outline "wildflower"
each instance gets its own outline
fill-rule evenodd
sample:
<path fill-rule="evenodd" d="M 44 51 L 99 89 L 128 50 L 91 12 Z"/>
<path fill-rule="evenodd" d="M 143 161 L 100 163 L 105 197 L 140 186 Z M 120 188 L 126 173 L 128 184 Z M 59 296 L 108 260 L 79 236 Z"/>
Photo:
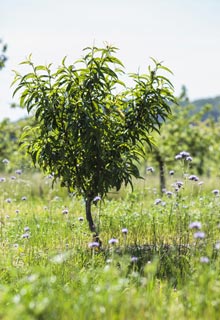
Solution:
<path fill-rule="evenodd" d="M 183 159 L 181 158 L 183 157 L 179 154 L 175 156 L 175 160 Z"/>
<path fill-rule="evenodd" d="M 198 182 L 198 186 L 199 184 L 200 186 L 204 184 L 204 183 L 205 182 L 202 181 Z"/>
<path fill-rule="evenodd" d="M 185 151 L 181 151 L 183 152 L 180 152 L 181 157 L 184 158 L 190 157 L 190 153 Z"/>
<path fill-rule="evenodd" d="M 186 161 L 192 162 L 190 161 L 192 161 L 192 157 L 191 156 L 187 156 L 189 157 L 186 157 Z"/>
<path fill-rule="evenodd" d="M 21 211 L 17 209 L 15 211 L 16 215 L 17 214 Z"/>
<path fill-rule="evenodd" d="M 219 250 L 220 248 L 220 241 L 218 241 L 217 243 L 216 241 L 215 248 L 217 250 Z"/>
<path fill-rule="evenodd" d="M 195 233 L 194 234 L 194 238 L 197 239 L 204 239 L 205 237 L 205 233 L 200 231 L 199 231 Z"/>
<path fill-rule="evenodd" d="M 209 263 L 209 258 L 207 257 L 201 257 L 200 260 L 201 263 Z"/>
<path fill-rule="evenodd" d="M 134 256 L 132 257 L 131 258 L 131 262 L 134 263 L 138 261 L 138 258 Z"/>
<path fill-rule="evenodd" d="M 109 240 L 108 243 L 113 245 L 119 242 L 118 241 L 118 240 L 114 238 L 113 238 Z"/>
<path fill-rule="evenodd" d="M 8 164 L 9 162 L 9 160 L 8 159 L 4 159 L 1 161 L 5 164 Z"/>
<path fill-rule="evenodd" d="M 108 264 L 112 263 L 112 259 L 107 259 L 106 262 Z"/>
<path fill-rule="evenodd" d="M 62 212 L 62 214 L 68 214 L 69 210 L 68 212 L 68 209 L 64 209 Z"/>
<path fill-rule="evenodd" d="M 99 247 L 99 243 L 94 241 L 95 242 L 90 242 L 88 245 L 89 248 L 98 248 Z"/>
<path fill-rule="evenodd" d="M 26 232 L 30 231 L 30 229 L 27 225 L 27 227 L 24 227 L 24 231 Z"/>
<path fill-rule="evenodd" d="M 173 195 L 173 192 L 169 191 L 167 191 L 166 194 L 169 198 L 170 197 Z"/>
<path fill-rule="evenodd" d="M 16 242 L 13 246 L 14 248 L 18 248 L 19 246 Z"/>
<path fill-rule="evenodd" d="M 174 170 L 170 170 L 169 173 L 169 175 L 174 175 Z"/>
<path fill-rule="evenodd" d="M 18 175 L 21 175 L 22 174 L 22 170 L 20 169 L 18 169 L 14 172 Z"/>
<path fill-rule="evenodd" d="M 147 167 L 146 170 L 148 172 L 152 172 L 153 173 L 155 171 L 153 167 Z"/>
<path fill-rule="evenodd" d="M 161 203 L 162 201 L 162 200 L 158 198 L 158 199 L 155 200 L 154 204 L 157 205 Z"/>
<path fill-rule="evenodd" d="M 11 176 L 11 180 L 16 180 L 16 176 Z"/>
<path fill-rule="evenodd" d="M 98 202 L 99 200 L 100 202 L 101 198 L 100 196 L 96 196 L 93 200 L 93 203 L 96 205 Z"/>
<path fill-rule="evenodd" d="M 26 201 L 27 199 L 26 195 L 25 197 L 24 195 L 21 199 L 22 201 Z"/>
<path fill-rule="evenodd" d="M 212 192 L 214 195 L 219 196 L 219 190 L 218 189 L 214 189 Z"/>
<path fill-rule="evenodd" d="M 24 233 L 21 237 L 22 239 L 29 238 L 30 234 L 29 236 L 29 233 Z"/>
<path fill-rule="evenodd" d="M 128 233 L 128 229 L 127 228 L 123 228 L 122 231 L 122 233 L 126 235 Z"/>
<path fill-rule="evenodd" d="M 5 218 L 8 219 L 11 217 L 9 215 L 5 215 Z"/>
<path fill-rule="evenodd" d="M 201 222 L 196 221 L 191 223 L 190 222 L 189 228 L 192 229 L 201 229 L 202 225 Z"/>
<path fill-rule="evenodd" d="M 199 181 L 199 178 L 195 175 L 190 175 L 189 178 L 189 180 L 195 181 Z"/>
<path fill-rule="evenodd" d="M 5 201 L 8 203 L 11 203 L 12 202 L 11 198 L 7 198 Z"/>
<path fill-rule="evenodd" d="M 84 219 L 83 217 L 78 217 L 78 221 L 82 222 Z"/>
<path fill-rule="evenodd" d="M 5 182 L 7 180 L 3 177 L 0 177 L 0 182 Z"/>

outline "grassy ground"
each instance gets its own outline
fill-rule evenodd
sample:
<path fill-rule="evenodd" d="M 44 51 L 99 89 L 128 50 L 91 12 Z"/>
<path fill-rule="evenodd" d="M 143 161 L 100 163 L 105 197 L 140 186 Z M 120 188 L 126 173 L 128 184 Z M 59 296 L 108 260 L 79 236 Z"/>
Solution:
<path fill-rule="evenodd" d="M 2 173 L 0 185 L 0 239 L 0 319 L 78 319 L 201 319 L 219 319 L 220 311 L 220 259 L 219 255 L 220 245 L 220 200 L 218 190 L 219 180 L 209 180 L 202 184 L 198 181 L 189 180 L 189 176 L 184 177 L 182 187 L 176 184 L 180 179 L 174 176 L 169 177 L 166 191 L 161 195 L 158 190 L 157 177 L 149 172 L 145 180 L 135 184 L 135 191 L 123 190 L 120 194 L 110 193 L 107 200 L 93 207 L 94 218 L 100 232 L 103 247 L 95 247 L 84 216 L 84 202 L 80 199 L 72 198 L 57 186 L 52 191 L 50 178 L 41 178 L 38 174 L 29 175 L 25 173 L 13 175 Z"/>

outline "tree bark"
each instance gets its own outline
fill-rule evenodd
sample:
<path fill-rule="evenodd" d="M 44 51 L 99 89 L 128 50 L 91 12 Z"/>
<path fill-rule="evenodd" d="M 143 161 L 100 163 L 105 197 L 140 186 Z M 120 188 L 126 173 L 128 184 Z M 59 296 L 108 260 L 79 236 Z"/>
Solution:
<path fill-rule="evenodd" d="M 156 157 L 156 159 L 158 163 L 159 167 L 160 183 L 160 189 L 162 195 L 166 187 L 166 184 L 164 170 L 164 162 L 162 158 L 159 153 L 158 153 Z"/>
<path fill-rule="evenodd" d="M 91 210 L 92 199 L 91 197 L 87 197 L 85 201 L 86 209 L 86 218 L 88 222 L 89 226 L 91 232 L 95 232 L 96 234 L 96 228 L 93 221 Z"/>

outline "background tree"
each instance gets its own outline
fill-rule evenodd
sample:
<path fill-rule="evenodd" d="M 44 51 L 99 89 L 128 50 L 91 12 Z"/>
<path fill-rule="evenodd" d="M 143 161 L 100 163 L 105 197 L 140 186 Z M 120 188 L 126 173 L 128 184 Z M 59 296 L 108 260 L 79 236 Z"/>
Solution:
<path fill-rule="evenodd" d="M 81 196 L 85 199 L 86 215 L 91 231 L 97 232 L 91 213 L 91 206 L 96 196 L 103 198 L 111 188 L 121 189 L 122 184 L 132 184 L 132 177 L 140 178 L 137 162 L 144 153 L 144 141 L 152 146 L 151 132 L 155 130 L 159 132 L 161 125 L 171 112 L 170 103 L 175 101 L 172 84 L 162 73 L 171 71 L 153 59 L 154 67 L 149 67 L 148 74 L 130 74 L 129 77 L 134 80 L 133 88 L 127 88 L 121 79 L 124 74 L 124 67 L 122 63 L 115 55 L 117 48 L 110 46 L 102 48 L 85 48 L 86 53 L 83 58 L 68 66 L 63 58 L 62 64 L 54 74 L 51 70 L 51 66 L 34 66 L 31 57 L 22 63 L 31 66 L 31 72 L 23 76 L 17 73 L 14 81 L 17 85 L 14 94 L 19 90 L 21 91 L 20 104 L 33 114 L 36 120 L 36 126 L 27 128 L 21 138 L 31 156 L 34 163 L 38 163 L 44 172 L 53 174 L 54 180 L 59 179 L 62 186 L 67 187 L 69 191 Z"/>
<path fill-rule="evenodd" d="M 194 106 L 189 104 L 185 106 L 177 105 L 172 107 L 172 116 L 166 123 L 161 130 L 160 134 L 156 133 L 153 134 L 156 144 L 156 146 L 150 154 L 151 160 L 156 163 L 159 170 L 160 182 L 160 187 L 161 191 L 166 188 L 165 177 L 165 171 L 175 170 L 176 164 L 175 156 L 182 151 L 188 151 L 194 160 L 190 165 L 195 174 L 202 175 L 210 173 L 210 164 L 216 162 L 217 158 L 214 152 L 215 139 L 216 135 L 215 130 L 220 126 L 211 118 L 202 121 L 208 112 L 210 115 L 210 105 L 204 105 L 199 112 L 194 113 Z"/>
<path fill-rule="evenodd" d="M 0 44 L 1 48 L 0 53 L 0 71 L 5 65 L 6 60 L 7 62 L 7 58 L 5 54 L 7 49 L 7 45 L 2 43 L 2 41 L 0 38 Z"/>

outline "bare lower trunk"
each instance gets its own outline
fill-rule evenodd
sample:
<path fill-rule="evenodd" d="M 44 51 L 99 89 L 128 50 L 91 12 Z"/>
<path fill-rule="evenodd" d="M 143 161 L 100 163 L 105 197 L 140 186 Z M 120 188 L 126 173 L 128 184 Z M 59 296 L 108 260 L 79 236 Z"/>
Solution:
<path fill-rule="evenodd" d="M 160 189 L 162 195 L 166 187 L 165 175 L 164 170 L 164 162 L 162 158 L 158 152 L 157 157 L 158 158 L 156 158 L 158 162 L 159 167 L 160 183 Z"/>
<path fill-rule="evenodd" d="M 92 198 L 88 197 L 88 199 L 87 197 L 85 202 L 86 206 L 86 218 L 88 222 L 89 226 L 91 232 L 95 232 L 96 234 L 96 230 L 93 220 L 91 210 Z"/>

